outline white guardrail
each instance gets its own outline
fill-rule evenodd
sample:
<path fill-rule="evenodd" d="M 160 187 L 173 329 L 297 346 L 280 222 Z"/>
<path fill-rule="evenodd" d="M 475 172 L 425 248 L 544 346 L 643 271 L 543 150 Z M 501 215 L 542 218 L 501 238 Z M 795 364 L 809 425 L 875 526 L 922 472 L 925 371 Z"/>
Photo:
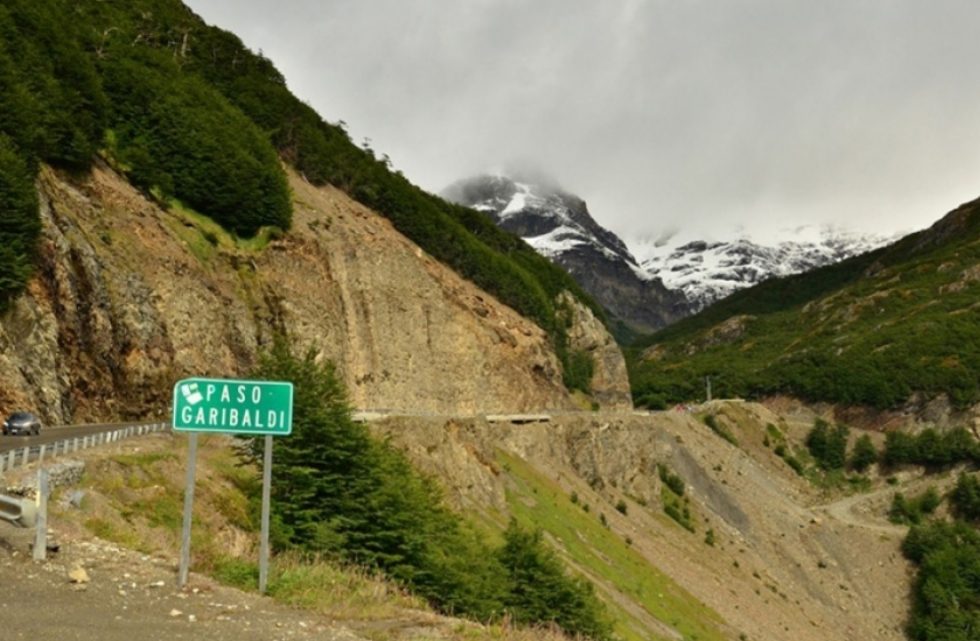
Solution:
<path fill-rule="evenodd" d="M 170 429 L 170 423 L 148 423 L 144 424 L 131 425 L 86 436 L 68 438 L 50 443 L 13 449 L 0 454 L 0 475 L 5 471 L 24 466 L 31 462 L 42 463 L 45 459 L 69 454 L 93 447 L 106 445 L 130 438 L 168 430 Z"/>

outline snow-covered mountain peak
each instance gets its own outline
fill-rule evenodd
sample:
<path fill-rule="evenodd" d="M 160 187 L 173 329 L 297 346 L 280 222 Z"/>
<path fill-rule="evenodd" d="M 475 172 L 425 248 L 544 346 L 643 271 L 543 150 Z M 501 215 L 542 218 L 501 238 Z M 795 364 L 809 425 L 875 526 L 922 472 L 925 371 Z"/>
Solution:
<path fill-rule="evenodd" d="M 667 291 L 659 281 L 644 271 L 620 238 L 596 222 L 582 199 L 565 191 L 552 180 L 523 174 L 517 177 L 489 174 L 458 181 L 443 191 L 442 197 L 485 213 L 499 226 L 519 236 L 539 253 L 564 267 L 581 286 L 617 317 L 640 331 L 652 331 L 683 316 L 688 310 L 681 294 Z"/>
<path fill-rule="evenodd" d="M 625 261 L 638 273 L 642 273 L 637 262 L 621 239 L 598 224 L 591 216 L 583 200 L 563 190 L 552 180 L 542 177 L 540 182 L 530 182 L 530 178 L 513 178 L 501 175 L 484 175 L 455 182 L 441 194 L 448 200 L 471 207 L 487 214 L 500 226 L 519 235 L 540 253 L 552 258 L 575 247 L 587 245 L 613 259 Z"/>
<path fill-rule="evenodd" d="M 733 231 L 729 240 L 714 240 L 688 230 L 661 235 L 654 240 L 640 243 L 636 251 L 642 257 L 641 265 L 651 278 L 660 278 L 668 288 L 682 290 L 697 310 L 736 291 L 756 284 L 772 277 L 781 277 L 814 269 L 875 249 L 894 239 L 886 236 L 859 233 L 828 225 L 806 225 L 788 229 L 776 230 L 761 234 L 767 239 L 761 242 L 744 230 Z"/>

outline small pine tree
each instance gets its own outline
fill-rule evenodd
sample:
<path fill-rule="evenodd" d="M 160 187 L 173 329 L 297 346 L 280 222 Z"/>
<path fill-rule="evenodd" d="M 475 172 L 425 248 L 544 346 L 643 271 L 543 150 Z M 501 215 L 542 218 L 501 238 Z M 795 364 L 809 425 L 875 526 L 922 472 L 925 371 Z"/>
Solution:
<path fill-rule="evenodd" d="M 570 635 L 583 635 L 597 640 L 610 639 L 611 627 L 601 603 L 595 595 L 591 584 L 581 579 L 567 576 L 558 557 L 544 542 L 540 531 L 528 532 L 512 520 L 505 534 L 505 543 L 499 552 L 499 559 L 505 570 L 510 584 L 505 605 L 506 610 L 517 622 L 552 622 Z"/>
<path fill-rule="evenodd" d="M 950 496 L 953 509 L 957 516 L 968 521 L 980 521 L 980 480 L 974 475 L 962 474 Z"/>
<path fill-rule="evenodd" d="M 825 420 L 817 418 L 813 427 L 807 436 L 805 443 L 810 453 L 819 464 L 825 460 L 829 439 L 830 426 Z"/>
<path fill-rule="evenodd" d="M 856 442 L 850 461 L 850 467 L 857 472 L 862 473 L 866 471 L 878 458 L 878 453 L 871 440 L 870 436 L 866 434 L 860 437 Z"/>
<path fill-rule="evenodd" d="M 819 466 L 825 470 L 834 470 L 843 469 L 846 463 L 846 452 L 849 430 L 845 425 L 839 425 L 832 429 L 826 421 L 818 418 L 806 440 L 807 447 Z"/>

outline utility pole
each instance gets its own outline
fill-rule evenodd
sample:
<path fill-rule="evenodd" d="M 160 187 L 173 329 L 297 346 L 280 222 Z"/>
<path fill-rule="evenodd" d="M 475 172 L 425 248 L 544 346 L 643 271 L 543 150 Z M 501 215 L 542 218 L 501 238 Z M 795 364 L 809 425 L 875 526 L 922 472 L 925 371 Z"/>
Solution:
<path fill-rule="evenodd" d="M 712 398 L 711 381 L 710 376 L 705 376 L 706 394 L 706 401 L 709 402 L 713 399 Z"/>

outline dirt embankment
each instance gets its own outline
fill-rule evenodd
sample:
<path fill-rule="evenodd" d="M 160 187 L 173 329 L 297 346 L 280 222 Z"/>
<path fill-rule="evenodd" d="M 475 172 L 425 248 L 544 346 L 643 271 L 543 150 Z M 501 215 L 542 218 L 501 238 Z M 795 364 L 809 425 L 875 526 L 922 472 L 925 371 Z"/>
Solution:
<path fill-rule="evenodd" d="M 853 511 L 857 497 L 826 505 L 828 499 L 799 476 L 765 444 L 769 424 L 792 443 L 800 444 L 807 428 L 797 415 L 787 419 L 757 404 L 718 402 L 696 408 L 697 412 L 664 412 L 647 415 L 603 414 L 555 417 L 551 422 L 521 425 L 489 424 L 478 421 L 391 421 L 378 428 L 408 450 L 417 462 L 450 484 L 457 504 L 468 509 L 505 508 L 516 487 L 507 470 L 495 462 L 498 449 L 517 456 L 607 520 L 611 530 L 629 541 L 651 567 L 659 569 L 722 617 L 736 638 L 742 632 L 752 639 L 791 641 L 865 638 L 898 641 L 904 639 L 903 626 L 907 614 L 910 568 L 898 549 L 906 529 L 889 524 L 881 511 Z M 689 532 L 663 515 L 659 463 L 684 479 L 696 533 Z M 712 431 L 699 419 L 711 412 L 738 442 L 737 447 Z M 714 544 L 705 544 L 706 531 L 713 531 Z M 608 585 L 605 592 L 622 592 L 624 587 Z M 629 505 L 628 514 L 621 514 L 616 505 Z"/>
<path fill-rule="evenodd" d="M 600 516 L 617 547 L 626 543 L 640 576 L 656 572 L 670 578 L 659 596 L 637 593 L 636 586 L 615 582 L 623 569 L 613 548 L 589 550 L 600 565 L 585 564 L 572 548 L 592 538 L 585 530 L 568 538 L 549 532 L 549 538 L 571 565 L 592 578 L 606 598 L 666 639 L 674 636 L 686 617 L 717 615 L 723 638 L 783 641 L 819 641 L 860 638 L 900 641 L 907 611 L 910 569 L 898 550 L 905 529 L 889 524 L 883 514 L 891 489 L 881 478 L 867 495 L 828 498 L 795 474 L 765 441 L 777 431 L 791 444 L 800 442 L 807 426 L 799 416 L 784 417 L 755 404 L 718 402 L 686 412 L 555 415 L 550 422 L 518 425 L 471 419 L 392 418 L 374 425 L 447 486 L 455 506 L 499 524 L 514 510 L 557 497 L 594 522 Z M 22 586 L 0 599 L 26 637 L 41 641 L 79 638 L 122 639 L 143 624 L 162 635 L 138 638 L 280 639 L 377 637 L 378 630 L 392 638 L 458 638 L 460 623 L 419 614 L 357 624 L 284 608 L 252 594 L 240 594 L 198 577 L 191 583 L 199 592 L 183 593 L 175 589 L 175 551 L 160 555 L 129 553 L 94 540 L 82 525 L 102 519 L 106 514 L 68 511 L 71 529 L 52 521 L 63 545 L 54 561 L 42 567 L 0 551 L 0 582 Z M 683 478 L 694 533 L 664 515 L 661 465 Z M 676 598 L 681 590 L 695 611 L 651 615 L 650 599 Z M 147 440 L 178 464 L 179 442 L 163 436 Z M 708 428 L 701 419 L 710 412 L 738 443 L 737 447 Z M 84 587 L 68 583 L 67 574 L 76 564 L 86 568 L 92 581 Z M 521 461 L 541 482 L 537 491 L 506 460 Z M 120 635 L 90 636 L 100 621 Z M 87 505 L 106 506 L 92 489 Z M 28 614 L 40 602 L 58 606 Z M 96 451 L 90 469 L 103 469 Z M 159 492 L 151 477 L 144 491 Z"/>

